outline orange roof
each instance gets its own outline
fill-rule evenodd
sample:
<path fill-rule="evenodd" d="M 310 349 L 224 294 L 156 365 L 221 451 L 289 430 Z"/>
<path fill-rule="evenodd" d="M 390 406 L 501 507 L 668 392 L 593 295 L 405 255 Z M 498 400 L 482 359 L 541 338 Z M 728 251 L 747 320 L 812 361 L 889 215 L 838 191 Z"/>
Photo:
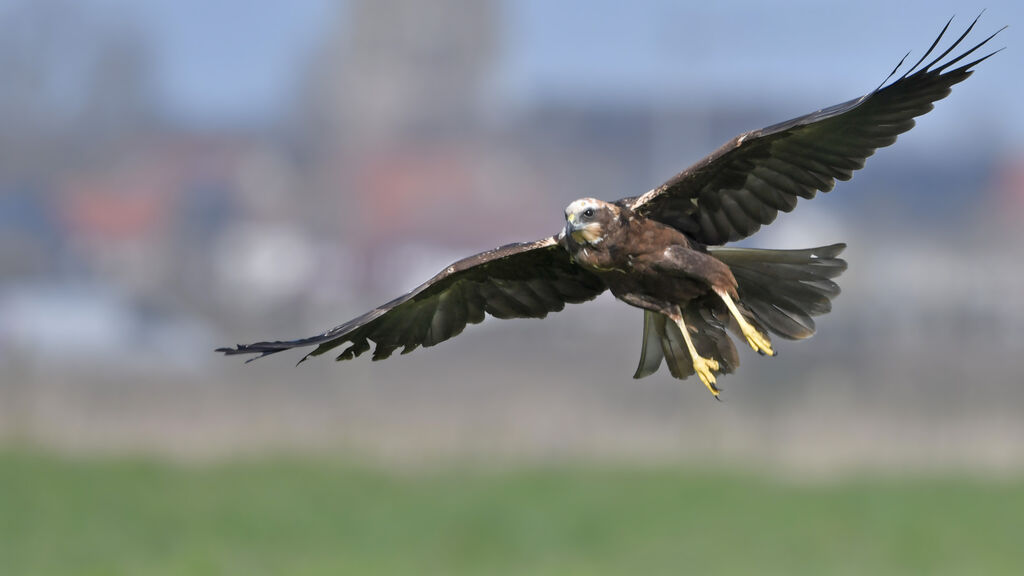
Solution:
<path fill-rule="evenodd" d="M 95 240 L 116 241 L 135 239 L 154 234 L 167 222 L 175 188 L 171 179 L 159 170 L 142 169 L 106 174 L 75 177 L 67 181 L 62 188 L 56 208 L 60 217 L 72 233 Z"/>

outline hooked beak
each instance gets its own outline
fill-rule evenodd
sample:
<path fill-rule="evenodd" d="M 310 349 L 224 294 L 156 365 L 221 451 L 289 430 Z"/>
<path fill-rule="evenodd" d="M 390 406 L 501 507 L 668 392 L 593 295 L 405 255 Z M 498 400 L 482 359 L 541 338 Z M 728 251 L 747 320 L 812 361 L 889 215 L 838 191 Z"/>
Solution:
<path fill-rule="evenodd" d="M 564 234 L 567 236 L 571 236 L 574 241 L 580 244 L 595 244 L 601 241 L 601 233 L 599 224 L 592 222 L 582 222 L 578 220 L 575 214 L 570 214 L 567 218 Z"/>
<path fill-rule="evenodd" d="M 581 242 L 582 240 L 578 235 L 580 228 L 577 224 L 578 224 L 577 218 L 575 213 L 571 213 L 567 216 L 564 234 L 567 236 L 572 236 L 577 242 Z"/>

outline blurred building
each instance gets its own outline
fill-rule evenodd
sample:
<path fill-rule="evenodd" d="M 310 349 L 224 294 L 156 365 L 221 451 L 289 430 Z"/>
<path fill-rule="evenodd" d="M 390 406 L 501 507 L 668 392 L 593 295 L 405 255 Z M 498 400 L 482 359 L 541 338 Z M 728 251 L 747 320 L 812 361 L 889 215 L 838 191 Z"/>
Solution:
<path fill-rule="evenodd" d="M 352 0 L 347 11 L 339 12 L 336 33 L 318 57 L 320 65 L 316 71 L 323 117 L 345 147 L 368 149 L 416 137 L 427 140 L 469 133 L 479 129 L 484 103 L 481 96 L 494 75 L 500 43 L 499 13 L 500 3 L 494 0 L 443 0 L 427 4 L 413 0 Z"/>
<path fill-rule="evenodd" d="M 691 400 L 700 387 L 661 376 L 637 383 L 629 379 L 640 328 L 636 311 L 601 299 L 588 311 L 568 310 L 543 323 L 487 322 L 471 337 L 383 365 L 307 363 L 299 373 L 277 358 L 246 370 L 209 352 L 215 344 L 302 335 L 325 329 L 418 284 L 458 257 L 508 242 L 535 239 L 559 230 L 562 206 L 580 195 L 615 198 L 644 192 L 740 132 L 784 118 L 773 106 L 681 99 L 678 103 L 541 97 L 512 108 L 493 96 L 509 44 L 499 0 L 352 0 L 335 14 L 320 47 L 302 63 L 306 80 L 291 112 L 242 125 L 195 124 L 163 114 L 153 90 L 151 38 L 116 19 L 77 17 L 73 3 L 47 0 L 0 13 L 0 74 L 11 88 L 0 95 L 0 348 L 0 434 L 79 446 L 118 444 L 197 450 L 283 441 L 301 447 L 332 445 L 399 455 L 503 450 L 510 454 L 640 454 L 677 457 L 715 449 L 780 458 L 944 456 L 1024 465 L 1019 353 L 1024 339 L 1024 270 L 1014 264 L 1021 248 L 1022 162 L 979 124 L 971 146 L 950 140 L 944 156 L 888 149 L 837 191 L 782 217 L 754 242 L 790 248 L 846 240 L 851 268 L 842 279 L 844 293 L 813 342 L 787 347 L 781 359 L 751 360 L 727 383 L 738 402 L 713 412 Z M 992 439 L 988 453 L 975 451 L 977 438 Z"/>

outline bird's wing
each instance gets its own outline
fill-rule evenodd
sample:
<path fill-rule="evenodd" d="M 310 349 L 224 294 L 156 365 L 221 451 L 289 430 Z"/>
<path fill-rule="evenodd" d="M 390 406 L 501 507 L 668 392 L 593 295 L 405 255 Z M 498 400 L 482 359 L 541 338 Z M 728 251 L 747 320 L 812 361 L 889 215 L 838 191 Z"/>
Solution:
<path fill-rule="evenodd" d="M 837 180 L 848 180 L 877 149 L 892 144 L 898 135 L 911 129 L 915 123 L 914 118 L 930 111 L 934 103 L 948 95 L 952 86 L 968 78 L 974 66 L 991 56 L 994 52 L 954 67 L 989 41 L 998 31 L 968 50 L 941 63 L 965 38 L 976 23 L 977 18 L 950 47 L 922 67 L 922 63 L 933 53 L 952 21 L 948 22 L 934 43 L 915 65 L 893 82 L 859 98 L 759 130 L 744 133 L 657 188 L 641 196 L 620 200 L 622 204 L 646 216 L 679 229 L 701 243 L 717 245 L 747 237 L 776 218 L 779 210 L 789 212 L 796 206 L 798 197 L 813 198 L 817 191 L 830 191 Z M 890 76 L 903 65 L 903 59 Z"/>
<path fill-rule="evenodd" d="M 343 344 L 350 344 L 335 359 L 348 360 L 370 350 L 370 340 L 375 344 L 373 360 L 385 359 L 400 347 L 405 354 L 420 346 L 431 346 L 460 334 L 467 324 L 482 322 L 486 313 L 498 318 L 543 318 L 550 312 L 563 310 L 565 303 L 580 303 L 594 298 L 607 288 L 602 280 L 571 262 L 568 254 L 559 244 L 556 236 L 533 242 L 510 244 L 460 260 L 412 291 L 320 335 L 292 341 L 261 342 L 216 350 L 228 354 L 257 354 L 261 357 L 291 348 L 317 346 L 304 358 L 321 355 Z"/>

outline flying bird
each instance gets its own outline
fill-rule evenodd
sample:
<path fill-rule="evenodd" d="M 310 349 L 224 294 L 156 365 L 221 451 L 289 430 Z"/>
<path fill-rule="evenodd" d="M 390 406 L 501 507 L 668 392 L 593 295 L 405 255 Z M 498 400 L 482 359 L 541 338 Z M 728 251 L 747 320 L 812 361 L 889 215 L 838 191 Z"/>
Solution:
<path fill-rule="evenodd" d="M 968 58 L 1000 32 L 951 57 L 977 23 L 977 17 L 956 41 L 930 61 L 953 19 L 915 65 L 890 83 L 908 56 L 904 57 L 878 89 L 858 98 L 739 136 L 651 191 L 612 202 L 583 197 L 565 208 L 565 228 L 556 235 L 532 242 L 510 244 L 457 261 L 414 290 L 322 334 L 297 340 L 260 342 L 217 350 L 226 354 L 257 354 L 261 357 L 288 349 L 315 346 L 300 362 L 344 346 L 335 360 L 349 360 L 373 349 L 372 360 L 386 359 L 399 348 L 403 354 L 448 340 L 489 315 L 499 318 L 542 318 L 570 303 L 583 303 L 608 290 L 619 300 L 643 310 L 643 341 L 636 379 L 655 373 L 664 360 L 672 376 L 682 380 L 695 373 L 716 398 L 719 394 L 718 375 L 735 372 L 740 360 L 730 333 L 764 356 L 775 356 L 770 334 L 797 341 L 815 333 L 814 317 L 828 312 L 840 289 L 834 279 L 846 269 L 843 243 L 795 251 L 722 247 L 750 235 L 796 207 L 798 199 L 832 190 L 837 180 L 847 181 L 877 149 L 891 145 L 955 85 L 970 77 L 973 67 L 999 51 Z"/>

